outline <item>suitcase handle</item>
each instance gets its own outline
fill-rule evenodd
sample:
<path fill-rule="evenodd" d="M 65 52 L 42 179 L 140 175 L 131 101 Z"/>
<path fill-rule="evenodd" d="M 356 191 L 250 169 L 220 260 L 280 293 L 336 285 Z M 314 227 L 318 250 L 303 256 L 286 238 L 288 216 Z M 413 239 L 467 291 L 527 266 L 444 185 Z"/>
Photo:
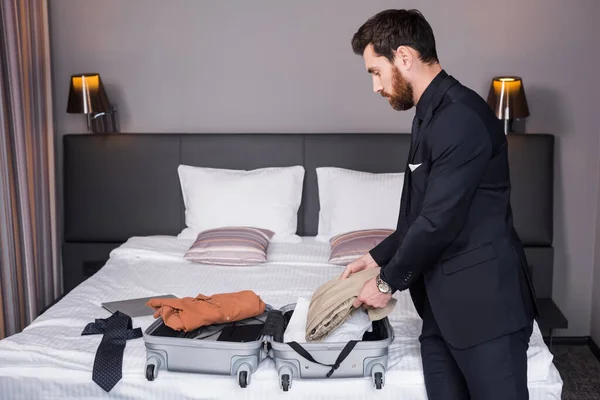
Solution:
<path fill-rule="evenodd" d="M 308 360 L 314 363 L 322 365 L 331 367 L 331 369 L 326 375 L 327 378 L 331 377 L 335 370 L 337 370 L 341 364 L 351 352 L 356 345 L 360 341 L 356 340 L 352 340 L 347 343 L 342 350 L 338 356 L 334 364 L 327 364 L 321 363 L 317 361 L 298 343 L 294 341 L 287 343 L 291 348 L 303 357 Z"/>

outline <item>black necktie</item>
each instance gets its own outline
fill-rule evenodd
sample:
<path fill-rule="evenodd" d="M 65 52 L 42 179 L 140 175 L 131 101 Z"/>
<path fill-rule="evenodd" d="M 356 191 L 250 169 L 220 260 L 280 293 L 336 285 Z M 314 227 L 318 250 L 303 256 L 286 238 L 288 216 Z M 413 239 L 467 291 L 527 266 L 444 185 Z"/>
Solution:
<path fill-rule="evenodd" d="M 419 133 L 419 129 L 420 127 L 421 121 L 417 115 L 415 115 L 413 120 L 411 132 L 411 147 L 413 147 L 415 143 Z"/>
<path fill-rule="evenodd" d="M 132 329 L 132 321 L 130 316 L 117 311 L 107 319 L 96 319 L 95 322 L 87 324 L 81 335 L 100 334 L 104 334 L 96 353 L 93 369 L 92 378 L 101 388 L 108 392 L 115 386 L 122 376 L 122 364 L 124 351 L 127 340 L 142 337 L 142 333 L 141 328 Z"/>

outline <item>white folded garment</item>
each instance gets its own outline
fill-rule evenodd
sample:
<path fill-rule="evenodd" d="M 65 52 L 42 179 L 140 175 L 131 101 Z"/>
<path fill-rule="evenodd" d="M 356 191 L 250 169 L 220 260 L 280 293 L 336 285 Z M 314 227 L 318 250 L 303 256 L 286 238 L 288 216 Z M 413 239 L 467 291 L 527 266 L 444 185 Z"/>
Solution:
<path fill-rule="evenodd" d="M 363 307 L 355 310 L 350 318 L 336 329 L 322 341 L 328 343 L 347 342 L 353 340 L 361 340 L 365 332 L 372 331 L 372 323 Z M 306 326 L 310 302 L 309 298 L 299 297 L 295 306 L 292 316 L 284 333 L 284 342 L 289 342 L 294 341 L 300 343 L 306 343 L 305 334 L 306 336 Z"/>

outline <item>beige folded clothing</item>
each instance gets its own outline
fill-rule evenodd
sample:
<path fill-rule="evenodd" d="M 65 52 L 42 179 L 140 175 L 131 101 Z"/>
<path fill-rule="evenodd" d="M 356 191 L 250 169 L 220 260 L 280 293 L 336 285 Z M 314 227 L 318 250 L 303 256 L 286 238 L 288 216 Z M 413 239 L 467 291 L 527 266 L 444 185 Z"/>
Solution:
<path fill-rule="evenodd" d="M 313 294 L 310 305 L 307 320 L 306 341 L 319 341 L 324 339 L 332 332 L 351 317 L 354 310 L 353 303 L 360 293 L 365 283 L 378 275 L 380 268 L 376 267 L 355 273 L 344 279 L 335 278 L 327 282 L 318 288 Z M 392 298 L 385 308 L 375 308 L 369 307 L 367 311 L 371 321 L 379 320 L 389 315 L 396 305 L 396 299 Z"/>

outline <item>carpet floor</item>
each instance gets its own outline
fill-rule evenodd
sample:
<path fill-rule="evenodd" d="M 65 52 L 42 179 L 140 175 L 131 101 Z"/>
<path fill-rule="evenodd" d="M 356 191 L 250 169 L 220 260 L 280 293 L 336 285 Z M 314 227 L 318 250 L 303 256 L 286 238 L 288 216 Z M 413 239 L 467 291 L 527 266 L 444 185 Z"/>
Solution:
<path fill-rule="evenodd" d="M 552 351 L 555 356 L 554 363 L 560 374 L 563 380 L 562 400 L 600 400 L 600 361 L 596 358 L 587 345 L 558 345 L 554 344 Z"/>

